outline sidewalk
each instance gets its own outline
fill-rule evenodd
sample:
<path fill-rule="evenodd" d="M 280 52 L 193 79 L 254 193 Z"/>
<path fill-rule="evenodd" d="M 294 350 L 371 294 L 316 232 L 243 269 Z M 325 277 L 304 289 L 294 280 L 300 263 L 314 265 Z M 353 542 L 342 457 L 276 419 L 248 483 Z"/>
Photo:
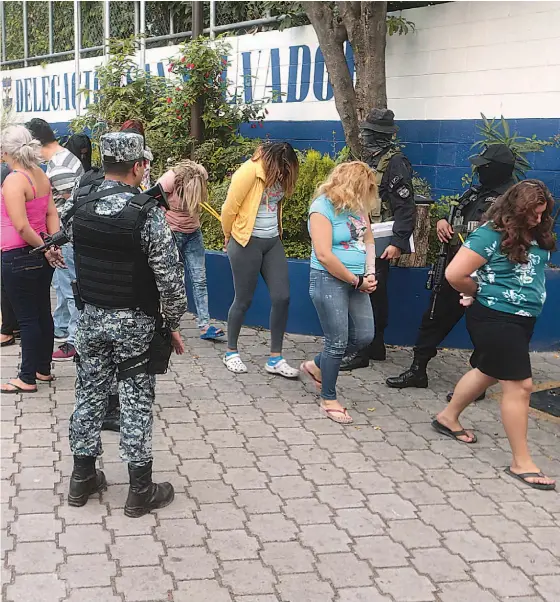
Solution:
<path fill-rule="evenodd" d="M 103 433 L 105 452 L 101 463 L 110 487 L 82 508 L 69 508 L 65 501 L 72 462 L 66 433 L 73 402 L 74 364 L 56 364 L 54 386 L 41 385 L 39 394 L 2 397 L 2 600 L 9 602 L 416 602 L 558 602 L 560 598 L 560 494 L 532 490 L 502 474 L 510 457 L 495 398 L 480 402 L 465 415 L 465 424 L 475 428 L 480 443 L 470 447 L 441 437 L 430 428 L 430 417 L 443 405 L 445 394 L 466 369 L 468 353 L 445 350 L 430 364 L 430 389 L 391 391 L 382 382 L 410 364 L 410 349 L 391 349 L 388 362 L 340 378 L 340 390 L 356 422 L 345 428 L 320 416 L 312 388 L 264 373 L 268 333 L 244 329 L 240 345 L 250 373 L 236 378 L 220 362 L 224 346 L 198 340 L 195 322 L 185 319 L 186 354 L 174 360 L 170 373 L 158 378 L 154 434 L 154 477 L 171 481 L 177 491 L 173 505 L 137 520 L 122 515 L 127 489 L 127 468 L 118 458 L 118 434 Z M 537 464 L 550 475 L 560 479 L 560 424 L 530 417 L 530 443 Z M 560 361 L 554 354 L 533 354 L 535 382 L 560 381 Z M 317 339 L 289 335 L 284 355 L 295 365 L 320 348 Z M 13 346 L 2 351 L 2 377 L 14 375 L 20 348 Z"/>

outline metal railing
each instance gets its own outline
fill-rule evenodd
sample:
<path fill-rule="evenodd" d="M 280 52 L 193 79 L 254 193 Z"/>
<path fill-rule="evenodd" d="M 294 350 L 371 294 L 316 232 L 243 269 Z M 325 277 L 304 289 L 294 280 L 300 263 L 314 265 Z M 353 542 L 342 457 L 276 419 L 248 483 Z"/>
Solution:
<path fill-rule="evenodd" d="M 145 55 L 146 46 L 153 47 L 188 39 L 193 35 L 191 29 L 181 28 L 177 21 L 175 11 L 169 11 L 168 33 L 153 36 L 146 26 L 146 0 L 136 0 L 132 2 L 121 2 L 117 0 L 99 0 L 103 7 L 103 34 L 99 44 L 82 48 L 82 21 L 80 8 L 82 4 L 93 4 L 74 0 L 74 50 L 55 51 L 55 35 L 54 0 L 45 0 L 48 6 L 48 53 L 32 55 L 29 51 L 30 44 L 27 0 L 22 0 L 22 11 L 23 51 L 20 57 L 7 60 L 6 33 L 6 3 L 0 0 L 1 53 L 0 67 L 4 68 L 25 67 L 43 62 L 69 59 L 73 57 L 77 61 L 85 55 L 108 55 L 108 40 L 111 36 L 111 9 L 124 11 L 127 5 L 133 5 L 133 33 L 140 36 L 139 63 Z M 209 0 L 209 21 L 203 31 L 213 39 L 217 34 L 231 31 L 252 29 L 275 25 L 284 17 L 272 16 L 240 22 L 220 23 L 217 0 Z M 43 2 L 33 2 L 34 6 Z M 10 2 L 12 6 L 20 3 Z"/>

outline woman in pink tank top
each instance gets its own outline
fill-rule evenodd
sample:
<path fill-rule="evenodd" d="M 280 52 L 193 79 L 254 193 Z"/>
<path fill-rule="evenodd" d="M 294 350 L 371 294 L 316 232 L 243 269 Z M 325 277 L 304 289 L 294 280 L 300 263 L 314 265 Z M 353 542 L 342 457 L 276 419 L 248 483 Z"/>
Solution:
<path fill-rule="evenodd" d="M 54 334 L 50 302 L 50 286 L 54 265 L 60 261 L 57 252 L 30 254 L 32 249 L 43 244 L 41 233 L 51 234 L 59 230 L 59 220 L 48 178 L 40 168 L 40 142 L 33 140 L 29 131 L 23 126 L 10 126 L 2 133 L 1 144 L 2 160 L 8 164 L 12 172 L 6 178 L 2 186 L 0 213 L 1 243 L 2 252 L 1 259 L 2 278 L 5 289 L 21 329 L 22 361 L 18 376 L 1 386 L 2 394 L 32 393 L 37 391 L 37 382 L 50 382 L 54 378 L 50 373 Z"/>

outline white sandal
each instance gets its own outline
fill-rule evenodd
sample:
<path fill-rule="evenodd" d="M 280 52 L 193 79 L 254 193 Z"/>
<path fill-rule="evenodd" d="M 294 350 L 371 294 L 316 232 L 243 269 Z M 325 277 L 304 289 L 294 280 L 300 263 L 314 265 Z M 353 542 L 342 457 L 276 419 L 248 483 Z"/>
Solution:
<path fill-rule="evenodd" d="M 223 358 L 223 362 L 227 369 L 231 372 L 236 374 L 240 374 L 247 373 L 247 367 L 242 361 L 238 353 L 231 355 L 225 355 Z"/>
<path fill-rule="evenodd" d="M 286 378 L 290 379 L 294 379 L 298 377 L 300 373 L 299 370 L 292 367 L 283 358 L 274 365 L 265 364 L 265 369 L 268 373 L 273 374 L 278 374 Z"/>

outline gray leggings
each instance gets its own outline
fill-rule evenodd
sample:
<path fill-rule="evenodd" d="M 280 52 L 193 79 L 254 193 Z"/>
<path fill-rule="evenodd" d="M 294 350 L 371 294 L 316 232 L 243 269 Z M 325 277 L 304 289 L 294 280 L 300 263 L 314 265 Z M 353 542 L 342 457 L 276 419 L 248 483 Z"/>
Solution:
<path fill-rule="evenodd" d="M 261 273 L 269 291 L 271 302 L 270 324 L 271 338 L 271 353 L 281 353 L 288 315 L 289 301 L 289 287 L 288 266 L 283 246 L 279 237 L 269 238 L 263 238 L 251 237 L 248 244 L 244 247 L 231 238 L 228 244 L 227 251 L 231 266 L 233 277 L 235 293 L 234 301 L 229 310 L 227 329 L 229 349 L 237 349 L 239 335 L 246 311 L 250 307 L 257 284 L 259 273 Z"/>

